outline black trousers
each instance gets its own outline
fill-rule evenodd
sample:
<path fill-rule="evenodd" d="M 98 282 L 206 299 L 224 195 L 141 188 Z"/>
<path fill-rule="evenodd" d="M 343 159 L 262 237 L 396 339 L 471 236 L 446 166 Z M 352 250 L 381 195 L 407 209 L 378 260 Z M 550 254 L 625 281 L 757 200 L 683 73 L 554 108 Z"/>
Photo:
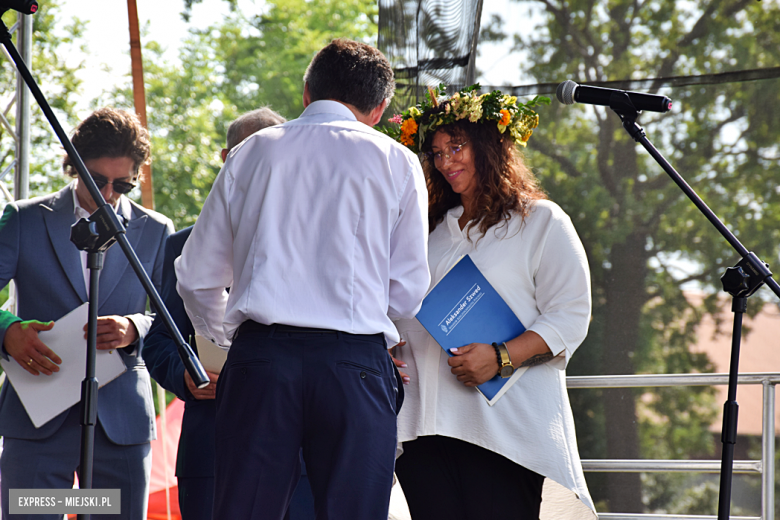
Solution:
<path fill-rule="evenodd" d="M 502 456 L 483 448 L 458 439 L 440 436 L 425 436 L 403 444 L 404 454 L 396 461 L 396 473 L 407 501 L 413 520 L 470 520 L 495 519 L 538 520 L 541 503 L 541 496 L 544 477 L 517 464 Z"/>

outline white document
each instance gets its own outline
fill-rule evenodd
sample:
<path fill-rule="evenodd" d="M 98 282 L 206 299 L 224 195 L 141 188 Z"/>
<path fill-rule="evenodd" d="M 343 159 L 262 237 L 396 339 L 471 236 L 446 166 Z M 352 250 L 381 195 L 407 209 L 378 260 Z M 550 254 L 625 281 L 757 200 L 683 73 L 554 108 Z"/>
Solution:
<path fill-rule="evenodd" d="M 227 357 L 228 350 L 223 349 L 207 339 L 197 334 L 195 337 L 198 351 L 198 356 L 205 370 L 211 372 L 220 374 Z"/>
<path fill-rule="evenodd" d="M 62 359 L 59 370 L 50 376 L 40 373 L 36 376 L 29 373 L 12 358 L 7 361 L 0 356 L 0 364 L 7 375 L 35 427 L 39 427 L 80 401 L 82 383 L 86 376 L 86 360 L 87 344 L 83 329 L 88 320 L 88 302 L 56 321 L 52 330 L 39 332 L 39 338 Z M 103 386 L 125 372 L 126 368 L 122 358 L 116 350 L 97 350 L 95 371 L 99 386 Z"/>

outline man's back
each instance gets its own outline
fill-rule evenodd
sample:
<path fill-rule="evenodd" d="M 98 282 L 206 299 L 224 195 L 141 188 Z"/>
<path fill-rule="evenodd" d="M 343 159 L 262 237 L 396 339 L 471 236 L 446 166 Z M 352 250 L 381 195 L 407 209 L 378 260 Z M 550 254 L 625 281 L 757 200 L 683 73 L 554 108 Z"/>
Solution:
<path fill-rule="evenodd" d="M 394 329 L 389 317 L 413 315 L 420 303 L 420 286 L 427 287 L 426 272 L 413 272 L 414 279 L 397 284 L 398 277 L 410 275 L 408 267 L 424 264 L 426 216 L 422 212 L 426 195 L 424 181 L 415 168 L 416 158 L 403 147 L 354 119 L 350 111 L 340 103 L 324 101 L 312 103 L 300 118 L 254 135 L 232 152 L 212 191 L 223 204 L 205 206 L 200 221 L 211 221 L 210 210 L 227 211 L 230 228 L 209 236 L 230 236 L 230 240 L 213 248 L 232 247 L 232 287 L 225 315 L 225 333 L 229 336 L 247 318 L 258 322 L 333 329 L 356 334 L 385 333 L 391 340 Z M 198 262 L 210 262 L 199 255 Z"/>
<path fill-rule="evenodd" d="M 415 157 L 390 139 L 369 129 L 379 121 L 395 86 L 391 65 L 379 51 L 363 43 L 336 39 L 316 54 L 304 77 L 304 113 L 297 121 L 257 133 L 231 154 L 218 177 L 176 267 L 180 292 L 197 333 L 223 344 L 232 341 L 217 392 L 214 520 L 245 518 L 281 520 L 299 473 L 299 453 L 303 451 L 318 517 L 383 520 L 387 518 L 396 446 L 396 415 L 402 401 L 399 375 L 385 349 L 399 338 L 390 318 L 414 315 L 428 287 L 427 248 L 427 195 L 422 170 Z"/>

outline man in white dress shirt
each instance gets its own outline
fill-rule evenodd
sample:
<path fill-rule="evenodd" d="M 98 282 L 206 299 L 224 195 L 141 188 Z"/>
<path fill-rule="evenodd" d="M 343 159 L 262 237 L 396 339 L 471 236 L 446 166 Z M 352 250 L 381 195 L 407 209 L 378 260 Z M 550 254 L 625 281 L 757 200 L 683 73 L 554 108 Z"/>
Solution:
<path fill-rule="evenodd" d="M 430 282 L 427 264 L 427 190 L 418 158 L 408 150 L 370 127 L 378 123 L 394 90 L 393 69 L 380 51 L 362 43 L 341 39 L 332 41 L 315 56 L 304 75 L 303 114 L 296 120 L 258 132 L 231 151 L 177 264 L 178 288 L 197 333 L 231 349 L 218 384 L 214 519 L 281 519 L 299 476 L 299 449 L 303 450 L 318 517 L 369 520 L 387 519 L 396 444 L 396 416 L 403 396 L 397 372 L 385 349 L 399 340 L 391 319 L 415 316 Z"/>

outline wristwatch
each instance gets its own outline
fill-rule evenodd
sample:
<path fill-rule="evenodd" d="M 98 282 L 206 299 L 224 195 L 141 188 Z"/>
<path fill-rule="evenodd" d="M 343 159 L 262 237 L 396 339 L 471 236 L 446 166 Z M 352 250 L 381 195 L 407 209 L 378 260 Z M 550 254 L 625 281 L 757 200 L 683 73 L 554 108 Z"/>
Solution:
<path fill-rule="evenodd" d="M 512 364 L 508 349 L 505 342 L 500 343 L 502 344 L 494 343 L 492 345 L 497 353 L 499 364 L 499 369 L 498 374 L 503 378 L 508 378 L 512 376 L 515 370 Z"/>

